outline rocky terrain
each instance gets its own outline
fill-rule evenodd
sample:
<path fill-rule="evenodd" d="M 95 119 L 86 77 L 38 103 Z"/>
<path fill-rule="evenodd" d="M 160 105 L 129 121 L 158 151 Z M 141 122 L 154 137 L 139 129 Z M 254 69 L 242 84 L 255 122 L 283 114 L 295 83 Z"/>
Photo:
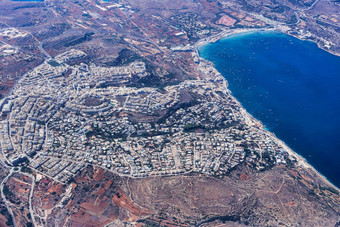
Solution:
<path fill-rule="evenodd" d="M 300 168 L 294 168 L 289 170 L 283 166 L 278 166 L 263 172 L 258 172 L 246 165 L 238 167 L 227 176 L 217 177 L 198 174 L 187 174 L 179 176 L 159 177 L 136 179 L 120 177 L 97 168 L 90 167 L 77 176 L 71 186 L 72 199 L 66 200 L 64 209 L 55 208 L 48 218 L 48 226 L 77 226 L 81 225 L 94 226 L 101 226 L 107 224 L 113 226 L 127 224 L 135 225 L 168 226 L 214 226 L 218 225 L 231 226 L 266 226 L 336 226 L 339 220 L 339 195 L 326 186 L 311 170 L 307 171 Z"/>

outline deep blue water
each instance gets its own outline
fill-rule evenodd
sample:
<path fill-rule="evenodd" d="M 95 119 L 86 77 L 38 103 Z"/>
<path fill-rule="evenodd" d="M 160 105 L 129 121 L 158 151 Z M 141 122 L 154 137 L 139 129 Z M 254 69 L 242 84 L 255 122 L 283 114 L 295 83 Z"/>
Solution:
<path fill-rule="evenodd" d="M 215 63 L 215 66 L 227 80 L 232 93 L 253 116 L 262 121 L 265 126 L 295 151 L 301 155 L 320 172 L 339 188 L 340 186 L 340 58 L 318 48 L 315 43 L 304 41 L 276 32 L 256 32 L 227 37 L 216 42 L 200 47 L 200 56 Z"/>

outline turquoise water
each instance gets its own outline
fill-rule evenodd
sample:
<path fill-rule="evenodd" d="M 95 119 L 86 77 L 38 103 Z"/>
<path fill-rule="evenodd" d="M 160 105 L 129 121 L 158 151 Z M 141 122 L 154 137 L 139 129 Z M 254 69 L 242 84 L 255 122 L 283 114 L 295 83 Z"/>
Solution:
<path fill-rule="evenodd" d="M 301 155 L 320 172 L 336 185 L 340 186 L 340 68 L 340 58 L 318 48 L 315 43 L 304 41 L 276 32 L 256 32 L 227 37 L 216 42 L 200 47 L 199 52 L 202 57 L 215 63 L 216 67 L 229 82 L 229 88 L 232 93 L 253 116 L 262 121 L 266 128 L 273 132 L 295 151 Z"/>

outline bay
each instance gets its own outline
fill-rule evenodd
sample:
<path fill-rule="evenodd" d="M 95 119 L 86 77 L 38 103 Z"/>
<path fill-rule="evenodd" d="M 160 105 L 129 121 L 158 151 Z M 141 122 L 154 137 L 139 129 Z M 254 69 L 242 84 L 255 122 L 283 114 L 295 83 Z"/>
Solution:
<path fill-rule="evenodd" d="M 232 35 L 216 42 L 207 44 L 199 48 L 200 56 L 214 63 L 216 68 L 227 80 L 232 93 L 253 116 L 262 121 L 266 128 L 274 133 L 296 152 L 303 156 L 313 166 L 336 186 L 340 187 L 340 67 L 340 57 L 331 54 L 321 49 L 314 43 L 297 39 L 281 33 L 264 31 L 266 32 L 254 32 Z"/>

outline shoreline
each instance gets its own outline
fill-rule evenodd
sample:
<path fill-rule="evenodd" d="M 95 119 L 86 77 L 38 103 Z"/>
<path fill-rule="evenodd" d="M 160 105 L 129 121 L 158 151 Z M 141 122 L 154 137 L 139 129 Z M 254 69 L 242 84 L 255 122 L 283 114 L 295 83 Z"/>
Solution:
<path fill-rule="evenodd" d="M 277 137 L 274 132 L 272 132 L 266 128 L 262 122 L 249 113 L 243 105 L 238 101 L 236 97 L 234 97 L 228 87 L 228 82 L 226 78 L 220 73 L 219 73 L 225 82 L 227 92 L 231 94 L 232 97 L 252 120 L 259 123 L 264 131 L 265 131 L 281 146 L 287 151 L 290 156 L 295 157 L 299 166 L 303 167 L 304 169 L 313 170 L 316 175 L 323 181 L 335 189 L 340 193 L 340 188 L 336 186 L 322 174 L 309 163 L 306 158 L 296 152 L 292 149 L 282 140 Z M 210 43 L 214 43 L 222 39 L 229 37 L 233 35 L 243 35 L 255 32 L 276 32 L 291 36 L 300 40 L 305 41 L 309 41 L 317 44 L 318 48 L 319 48 L 329 53 L 340 57 L 340 54 L 336 54 L 326 50 L 320 47 L 319 43 L 306 39 L 302 39 L 296 36 L 291 35 L 284 32 L 278 29 L 274 28 L 263 28 L 259 29 L 239 29 L 224 31 L 216 35 L 209 37 L 203 39 L 196 42 L 194 46 L 194 52 L 196 52 L 197 56 L 200 61 L 202 60 L 209 62 L 214 66 L 214 63 L 205 59 L 200 56 L 198 51 L 199 47 L 201 47 Z M 217 72 L 219 71 L 214 67 Z"/>
<path fill-rule="evenodd" d="M 303 41 L 308 41 L 316 44 L 320 49 L 329 53 L 333 55 L 338 56 L 340 57 L 340 53 L 335 52 L 326 49 L 319 43 L 314 40 L 307 39 L 297 35 L 290 34 L 282 29 L 274 27 L 272 28 L 240 28 L 229 30 L 225 30 L 219 33 L 214 35 L 197 41 L 194 45 L 194 51 L 198 51 L 198 48 L 205 45 L 210 43 L 214 43 L 222 39 L 229 37 L 233 35 L 241 35 L 250 33 L 261 32 L 276 32 L 287 35 L 291 37 L 293 37 Z"/>

